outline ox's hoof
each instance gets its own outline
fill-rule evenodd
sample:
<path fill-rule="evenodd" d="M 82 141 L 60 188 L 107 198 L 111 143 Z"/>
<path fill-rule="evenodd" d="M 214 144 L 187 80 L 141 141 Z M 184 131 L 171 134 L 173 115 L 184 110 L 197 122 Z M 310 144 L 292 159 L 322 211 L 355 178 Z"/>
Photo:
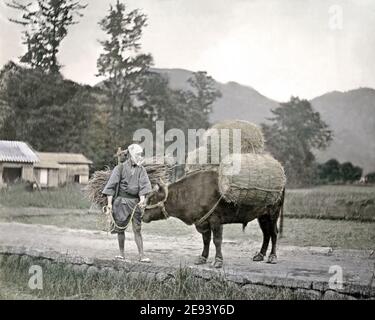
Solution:
<path fill-rule="evenodd" d="M 202 256 L 199 256 L 194 262 L 195 266 L 196 265 L 206 264 L 207 262 L 207 258 Z"/>
<path fill-rule="evenodd" d="M 216 268 L 222 268 L 223 266 L 223 260 L 221 259 L 215 259 L 214 264 L 213 262 L 213 267 Z"/>
<path fill-rule="evenodd" d="M 277 262 L 277 258 L 276 254 L 270 254 L 268 258 L 267 263 L 274 264 L 278 263 Z"/>
<path fill-rule="evenodd" d="M 257 262 L 265 260 L 264 259 L 265 255 L 263 255 L 263 254 L 259 252 L 260 253 L 255 253 L 257 254 L 253 257 L 253 261 L 257 261 Z"/>

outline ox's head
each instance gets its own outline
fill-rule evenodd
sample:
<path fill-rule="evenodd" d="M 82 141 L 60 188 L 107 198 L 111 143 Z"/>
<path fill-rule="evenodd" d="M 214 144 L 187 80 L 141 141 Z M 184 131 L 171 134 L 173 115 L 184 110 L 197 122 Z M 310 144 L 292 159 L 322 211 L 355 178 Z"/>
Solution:
<path fill-rule="evenodd" d="M 164 219 L 166 219 L 166 215 L 163 212 L 161 206 L 165 204 L 164 203 L 166 199 L 167 191 L 167 186 L 161 183 L 156 185 L 155 186 L 152 192 L 146 197 L 147 205 L 147 206 L 142 216 L 142 221 L 148 223 L 152 221 Z"/>

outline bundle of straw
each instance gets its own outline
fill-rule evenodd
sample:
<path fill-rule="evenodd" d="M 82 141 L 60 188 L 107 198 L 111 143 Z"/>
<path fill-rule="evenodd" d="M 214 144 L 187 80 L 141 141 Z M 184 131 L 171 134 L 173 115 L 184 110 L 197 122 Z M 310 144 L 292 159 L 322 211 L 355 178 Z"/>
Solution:
<path fill-rule="evenodd" d="M 230 154 L 235 153 L 262 153 L 264 149 L 264 139 L 263 134 L 260 128 L 254 124 L 243 120 L 225 120 L 214 125 L 203 134 L 203 146 L 200 147 L 188 153 L 186 160 L 185 172 L 187 173 L 199 170 L 212 170 L 217 171 L 221 160 Z M 205 163 L 202 162 L 199 155 L 201 152 L 205 153 Z M 235 128 L 240 132 L 240 141 L 235 142 L 237 135 Z M 236 143 L 239 150 L 236 150 Z"/>
<path fill-rule="evenodd" d="M 270 155 L 266 154 L 233 154 L 228 156 L 221 162 L 219 170 L 219 189 L 221 194 L 226 201 L 234 203 L 238 205 L 242 204 L 247 205 L 260 205 L 264 206 L 271 205 L 279 200 L 286 181 L 284 170 L 281 164 Z"/>
<path fill-rule="evenodd" d="M 154 185 L 158 183 L 162 180 L 168 184 L 172 182 L 174 178 L 174 174 L 175 162 L 173 158 L 167 156 L 162 158 L 158 157 L 146 158 L 143 164 L 148 174 L 151 184 Z"/>
<path fill-rule="evenodd" d="M 111 175 L 112 171 L 111 169 L 105 169 L 107 170 L 96 171 L 88 182 L 88 183 L 84 191 L 86 196 L 90 202 L 96 204 L 101 208 L 107 204 L 106 196 L 102 194 L 104 188 Z M 165 159 L 164 164 L 162 160 L 163 159 L 152 158 L 146 159 L 143 165 L 148 173 L 148 176 L 152 185 L 159 183 L 161 179 L 167 184 L 171 183 L 173 175 L 173 171 L 174 167 L 171 159 Z"/>
<path fill-rule="evenodd" d="M 202 170 L 217 170 L 218 168 L 219 163 L 213 164 L 209 162 L 211 162 L 208 156 L 208 152 L 207 148 L 203 147 L 202 147 L 195 149 L 187 154 L 185 169 L 185 172 L 188 173 L 195 171 Z"/>
<path fill-rule="evenodd" d="M 228 120 L 217 123 L 208 130 L 207 130 L 203 136 L 203 140 L 208 149 L 208 153 L 210 157 L 219 156 L 220 160 L 229 154 L 236 153 L 262 153 L 264 150 L 264 139 L 263 134 L 260 128 L 254 124 L 243 120 Z M 239 146 L 241 150 L 234 150 L 235 145 L 234 140 L 236 138 L 236 131 L 240 133 L 241 137 Z M 223 145 L 228 145 L 228 149 L 222 151 Z"/>

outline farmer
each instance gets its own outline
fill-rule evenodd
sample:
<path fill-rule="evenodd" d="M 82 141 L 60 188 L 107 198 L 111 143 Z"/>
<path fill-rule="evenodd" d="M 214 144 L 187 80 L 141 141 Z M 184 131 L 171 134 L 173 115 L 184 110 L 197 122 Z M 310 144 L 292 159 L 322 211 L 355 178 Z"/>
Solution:
<path fill-rule="evenodd" d="M 113 217 L 116 224 L 111 233 L 117 233 L 120 255 L 115 258 L 125 260 L 124 245 L 125 247 L 125 230 L 131 220 L 134 234 L 134 238 L 138 249 L 140 262 L 150 262 L 150 259 L 144 256 L 143 247 L 143 241 L 141 231 L 141 219 L 142 211 L 146 205 L 145 195 L 152 191 L 150 182 L 146 170 L 142 165 L 143 159 L 142 155 L 143 151 L 142 147 L 137 144 L 133 144 L 128 147 L 128 157 L 123 164 L 120 164 L 115 167 L 102 193 L 107 195 L 108 209 L 113 211 Z M 114 200 L 113 197 L 115 195 L 118 182 L 119 184 L 118 195 Z M 113 200 L 113 209 L 112 207 Z"/>

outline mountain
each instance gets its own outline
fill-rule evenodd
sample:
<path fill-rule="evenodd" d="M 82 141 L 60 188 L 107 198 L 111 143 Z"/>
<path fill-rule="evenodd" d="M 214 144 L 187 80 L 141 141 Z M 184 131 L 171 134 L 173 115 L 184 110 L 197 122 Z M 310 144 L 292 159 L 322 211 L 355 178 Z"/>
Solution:
<path fill-rule="evenodd" d="M 272 100 L 262 95 L 253 88 L 239 84 L 235 82 L 229 82 L 225 84 L 216 81 L 216 87 L 222 92 L 222 97 L 215 102 L 213 106 L 213 112 L 210 119 L 213 122 L 219 121 L 225 119 L 245 119 L 259 124 L 260 123 L 265 121 L 265 119 L 271 116 L 270 110 L 275 108 L 278 106 L 278 102 Z M 153 70 L 169 77 L 170 87 L 174 89 L 189 89 L 190 87 L 187 81 L 194 73 L 190 71 L 181 69 L 153 69 Z"/>
<path fill-rule="evenodd" d="M 315 98 L 311 101 L 312 105 L 321 115 L 333 131 L 334 135 L 333 141 L 326 151 L 316 153 L 318 160 L 325 161 L 331 158 L 337 158 L 340 162 L 349 161 L 363 168 L 365 173 L 375 171 L 375 90 L 370 88 L 361 88 L 344 92 L 331 92 Z"/>
<path fill-rule="evenodd" d="M 328 149 L 316 153 L 319 162 L 325 161 L 331 158 L 335 158 L 342 162 L 348 161 L 363 168 L 365 173 L 375 171 L 375 90 L 370 88 L 361 88 L 344 92 L 330 92 L 311 100 L 312 106 L 321 113 L 322 118 L 330 127 L 334 134 L 334 139 Z M 270 110 L 278 107 L 279 103 L 262 95 L 254 89 L 234 82 L 222 83 L 216 82 L 217 87 L 224 95 L 214 103 L 212 116 L 210 120 L 214 122 L 226 119 L 241 119 L 251 121 L 258 124 L 265 121 L 271 115 Z M 187 79 L 193 75 L 191 71 L 180 69 L 152 69 L 169 77 L 171 87 L 175 89 L 189 89 Z"/>

